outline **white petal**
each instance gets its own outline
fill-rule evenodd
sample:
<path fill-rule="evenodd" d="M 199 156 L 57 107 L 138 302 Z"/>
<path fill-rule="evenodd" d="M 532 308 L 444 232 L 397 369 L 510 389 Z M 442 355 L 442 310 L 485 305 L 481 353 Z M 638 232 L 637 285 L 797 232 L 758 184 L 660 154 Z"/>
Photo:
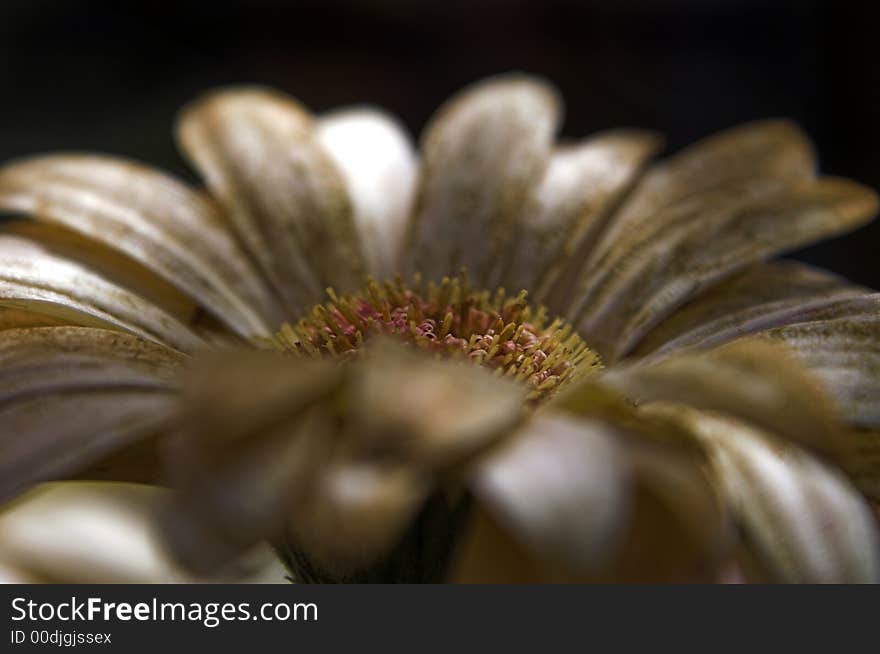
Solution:
<path fill-rule="evenodd" d="M 825 315 L 804 316 L 805 321 L 768 330 L 760 335 L 776 342 L 782 342 L 796 354 L 818 377 L 835 400 L 844 417 L 852 423 L 875 428 L 880 427 L 880 294 L 875 293 L 845 300 L 827 308 Z"/>
<path fill-rule="evenodd" d="M 482 462 L 472 481 L 472 489 L 479 501 L 519 540 L 542 558 L 560 563 L 579 573 L 596 572 L 602 569 L 614 553 L 628 521 L 630 498 L 624 457 L 616 445 L 612 431 L 600 423 L 557 416 L 544 416 L 529 423 L 511 443 Z"/>
<path fill-rule="evenodd" d="M 180 568 L 164 549 L 154 516 L 165 492 L 153 487 L 110 483 L 64 482 L 44 485 L 0 510 L 0 565 L 26 578 L 61 583 L 175 583 L 205 581 L 194 577 Z M 250 577 L 283 583 L 283 574 L 279 565 L 263 552 L 227 577 L 227 581 L 246 580 Z"/>
<path fill-rule="evenodd" d="M 407 272 L 421 272 L 430 280 L 456 274 L 464 266 L 477 286 L 489 287 L 505 268 L 511 253 L 509 245 L 517 227 L 523 203 L 543 175 L 552 153 L 552 139 L 561 114 L 560 100 L 548 83 L 523 75 L 507 75 L 482 81 L 459 93 L 438 110 L 425 131 L 422 144 L 423 162 L 416 207 L 405 250 Z"/>
<path fill-rule="evenodd" d="M 202 341 L 189 327 L 146 300 L 83 265 L 55 254 L 36 241 L 11 234 L 0 234 L 0 305 L 62 318 L 75 324 L 110 327 L 127 331 L 154 341 L 170 345 L 183 351 L 190 351 L 202 345 Z"/>
<path fill-rule="evenodd" d="M 370 109 L 353 109 L 333 113 L 321 118 L 318 125 L 318 138 L 333 160 L 343 177 L 354 208 L 354 216 L 371 273 L 379 279 L 387 278 L 397 271 L 400 249 L 415 190 L 418 162 L 410 139 L 400 124 L 382 112 Z"/>
<path fill-rule="evenodd" d="M 579 270 L 596 240 L 609 212 L 635 180 L 645 162 L 659 147 L 659 137 L 651 132 L 632 130 L 614 130 L 598 134 L 580 143 L 559 147 L 555 150 L 543 177 L 522 209 L 521 225 L 514 237 L 514 252 L 510 259 L 510 269 L 501 281 L 510 290 L 527 289 L 535 301 L 545 304 L 552 289 L 554 300 L 549 307 L 561 313 L 568 308 L 572 280 L 568 278 Z"/>
<path fill-rule="evenodd" d="M 266 335 L 277 323 L 279 314 L 257 271 L 233 237 L 215 206 L 201 195 L 175 179 L 137 163 L 112 157 L 89 155 L 50 155 L 12 163 L 0 170 L 0 207 L 31 214 L 35 219 L 66 227 L 125 254 L 193 297 L 218 318 L 243 335 Z"/>
<path fill-rule="evenodd" d="M 227 211 L 240 239 L 273 283 L 295 318 L 321 299 L 328 285 L 347 292 L 363 283 L 365 264 L 345 184 L 331 157 L 318 140 L 313 117 L 298 103 L 282 94 L 259 88 L 240 88 L 211 92 L 182 111 L 177 134 L 182 148 L 203 175 L 207 185 Z"/>
<path fill-rule="evenodd" d="M 712 468 L 721 490 L 736 513 L 747 536 L 747 542 L 774 578 L 786 581 L 815 583 L 880 582 L 880 546 L 875 518 L 867 504 L 853 487 L 838 473 L 794 446 L 780 442 L 746 425 L 695 411 L 691 425 L 709 452 Z"/>
<path fill-rule="evenodd" d="M 0 502 L 33 483 L 76 473 L 105 456 L 138 442 L 166 425 L 175 406 L 174 389 L 184 358 L 180 353 L 155 343 L 122 332 L 78 327 L 43 327 L 0 331 L 0 453 Z"/>
<path fill-rule="evenodd" d="M 703 347 L 712 346 L 774 326 L 800 321 L 799 316 L 837 304 L 840 299 L 864 294 L 865 290 L 834 274 L 792 261 L 779 261 L 759 264 L 711 288 L 674 313 L 650 332 L 639 344 L 632 356 L 640 359 L 650 353 L 651 358 L 660 358 L 678 349 L 697 346 Z"/>
<path fill-rule="evenodd" d="M 840 438 L 836 408 L 823 387 L 791 352 L 758 339 L 744 339 L 714 350 L 678 353 L 656 363 L 612 367 L 598 382 L 613 387 L 637 403 L 661 401 L 682 403 L 702 409 L 721 412 L 735 416 L 835 458 L 842 458 L 846 449 Z"/>
<path fill-rule="evenodd" d="M 700 142 L 650 169 L 611 219 L 581 270 L 571 296 L 572 307 L 566 315 L 607 361 L 614 361 L 632 350 L 648 331 L 694 295 L 747 266 L 771 256 L 855 228 L 869 219 L 877 209 L 877 198 L 871 191 L 852 182 L 830 178 L 815 180 L 815 160 L 809 140 L 792 124 L 782 121 L 764 121 L 740 126 Z"/>
<path fill-rule="evenodd" d="M 793 185 L 756 177 L 743 183 L 737 182 L 676 205 L 664 220 L 658 219 L 621 245 L 617 255 L 604 261 L 592 280 L 592 293 L 581 300 L 574 320 L 589 343 L 610 362 L 630 352 L 645 334 L 673 311 L 699 292 L 745 266 L 795 248 L 851 230 L 869 220 L 877 209 L 877 198 L 871 190 L 846 180 L 829 178 Z"/>

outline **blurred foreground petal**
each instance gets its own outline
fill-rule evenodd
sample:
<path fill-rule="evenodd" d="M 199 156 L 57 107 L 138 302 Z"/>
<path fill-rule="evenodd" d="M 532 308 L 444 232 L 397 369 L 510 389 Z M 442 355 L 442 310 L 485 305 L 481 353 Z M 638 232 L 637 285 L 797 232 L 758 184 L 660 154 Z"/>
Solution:
<path fill-rule="evenodd" d="M 779 440 L 744 423 L 714 414 L 678 408 L 667 409 L 674 412 L 704 445 L 708 454 L 713 477 L 745 533 L 745 542 L 772 580 L 807 583 L 875 583 L 880 581 L 880 544 L 877 521 L 868 504 L 842 475 L 794 445 Z"/>
<path fill-rule="evenodd" d="M 313 568 L 310 574 L 351 579 L 367 570 L 398 543 L 441 479 L 510 430 L 520 419 L 526 390 L 465 362 L 435 360 L 383 342 L 346 366 L 327 360 L 309 361 L 267 353 L 241 353 L 197 360 L 185 389 L 183 428 L 168 450 L 167 463 L 178 491 L 175 510 L 169 512 L 172 541 L 187 561 L 210 568 L 257 541 L 268 539 L 287 548 L 292 561 L 304 554 Z"/>
<path fill-rule="evenodd" d="M 78 327 L 41 327 L 0 331 L 0 421 L 3 425 L 0 442 L 0 500 L 7 499 L 32 483 L 75 473 L 104 457 L 155 433 L 168 424 L 174 410 L 177 379 L 185 359 L 179 352 L 124 332 Z"/>
<path fill-rule="evenodd" d="M 155 517 L 156 510 L 167 491 L 148 486 L 108 483 L 62 482 L 42 485 L 16 501 L 0 508 L 0 580 L 57 583 L 191 583 L 207 581 L 285 583 L 284 569 L 267 547 L 258 548 L 228 568 L 223 575 L 215 578 L 196 577 L 182 569 L 163 547 Z"/>

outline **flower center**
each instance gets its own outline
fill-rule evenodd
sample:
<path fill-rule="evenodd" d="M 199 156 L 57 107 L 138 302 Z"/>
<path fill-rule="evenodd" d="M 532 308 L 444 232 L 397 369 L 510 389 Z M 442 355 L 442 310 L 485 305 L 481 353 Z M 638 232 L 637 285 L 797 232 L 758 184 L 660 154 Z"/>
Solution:
<path fill-rule="evenodd" d="M 284 323 L 274 342 L 286 351 L 303 356 L 348 358 L 356 355 L 371 337 L 387 335 L 419 348 L 444 356 L 461 357 L 493 370 L 499 375 L 529 384 L 529 399 L 537 402 L 548 398 L 565 383 L 601 368 L 600 359 L 568 325 L 558 318 L 550 320 L 544 307 L 532 308 L 526 301 L 526 290 L 510 297 L 502 287 L 493 292 L 472 290 L 464 273 L 454 278 L 444 278 L 440 284 L 423 284 L 417 274 L 410 285 L 406 285 L 400 276 L 380 284 L 370 279 L 364 291 L 344 296 L 337 295 L 332 288 L 327 289 L 328 302 L 317 305 L 295 325 Z"/>

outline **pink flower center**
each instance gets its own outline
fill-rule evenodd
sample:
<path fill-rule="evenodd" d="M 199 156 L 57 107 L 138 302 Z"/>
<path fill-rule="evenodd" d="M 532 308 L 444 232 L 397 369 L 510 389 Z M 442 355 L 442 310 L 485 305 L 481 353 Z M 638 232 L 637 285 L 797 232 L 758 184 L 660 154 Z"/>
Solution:
<path fill-rule="evenodd" d="M 422 284 L 417 276 L 409 287 L 400 278 L 381 284 L 371 280 L 362 292 L 341 296 L 328 288 L 328 302 L 316 306 L 295 325 L 284 324 L 275 340 L 285 351 L 304 356 L 354 357 L 372 337 L 383 335 L 398 339 L 405 343 L 443 356 L 463 357 L 505 376 L 529 384 L 533 401 L 546 399 L 563 384 L 587 372 L 602 368 L 599 358 L 568 325 L 559 319 L 550 321 L 544 308 L 533 309 L 526 301 L 526 291 L 509 297 L 503 288 L 493 292 L 471 290 L 465 275 L 445 279 L 439 284 Z"/>

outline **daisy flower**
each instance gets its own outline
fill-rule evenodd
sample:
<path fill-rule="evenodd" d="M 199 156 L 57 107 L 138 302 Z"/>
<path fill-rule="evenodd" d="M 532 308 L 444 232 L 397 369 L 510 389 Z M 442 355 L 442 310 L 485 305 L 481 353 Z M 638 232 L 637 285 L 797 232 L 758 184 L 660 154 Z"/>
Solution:
<path fill-rule="evenodd" d="M 316 117 L 290 97 L 261 87 L 210 92 L 182 110 L 177 140 L 205 183 L 199 189 L 135 162 L 107 156 L 57 153 L 10 163 L 0 170 L 0 207 L 20 217 L 2 224 L 0 236 L 0 499 L 11 501 L 0 520 L 0 564 L 10 577 L 74 579 L 92 565 L 82 543 L 103 543 L 123 571 L 126 551 L 140 564 L 119 579 L 186 579 L 189 574 L 273 578 L 271 561 L 247 568 L 241 556 L 268 541 L 296 581 L 876 581 L 880 573 L 876 513 L 880 375 L 880 296 L 821 270 L 771 257 L 859 227 L 877 212 L 876 194 L 852 181 L 819 176 L 810 141 L 791 123 L 775 119 L 738 126 L 652 164 L 661 139 L 641 129 L 611 130 L 574 143 L 555 143 L 562 112 L 558 93 L 545 81 L 517 73 L 481 81 L 446 102 L 426 126 L 417 152 L 399 123 L 376 109 L 356 108 Z M 77 514 L 106 515 L 95 530 L 74 528 Z"/>

